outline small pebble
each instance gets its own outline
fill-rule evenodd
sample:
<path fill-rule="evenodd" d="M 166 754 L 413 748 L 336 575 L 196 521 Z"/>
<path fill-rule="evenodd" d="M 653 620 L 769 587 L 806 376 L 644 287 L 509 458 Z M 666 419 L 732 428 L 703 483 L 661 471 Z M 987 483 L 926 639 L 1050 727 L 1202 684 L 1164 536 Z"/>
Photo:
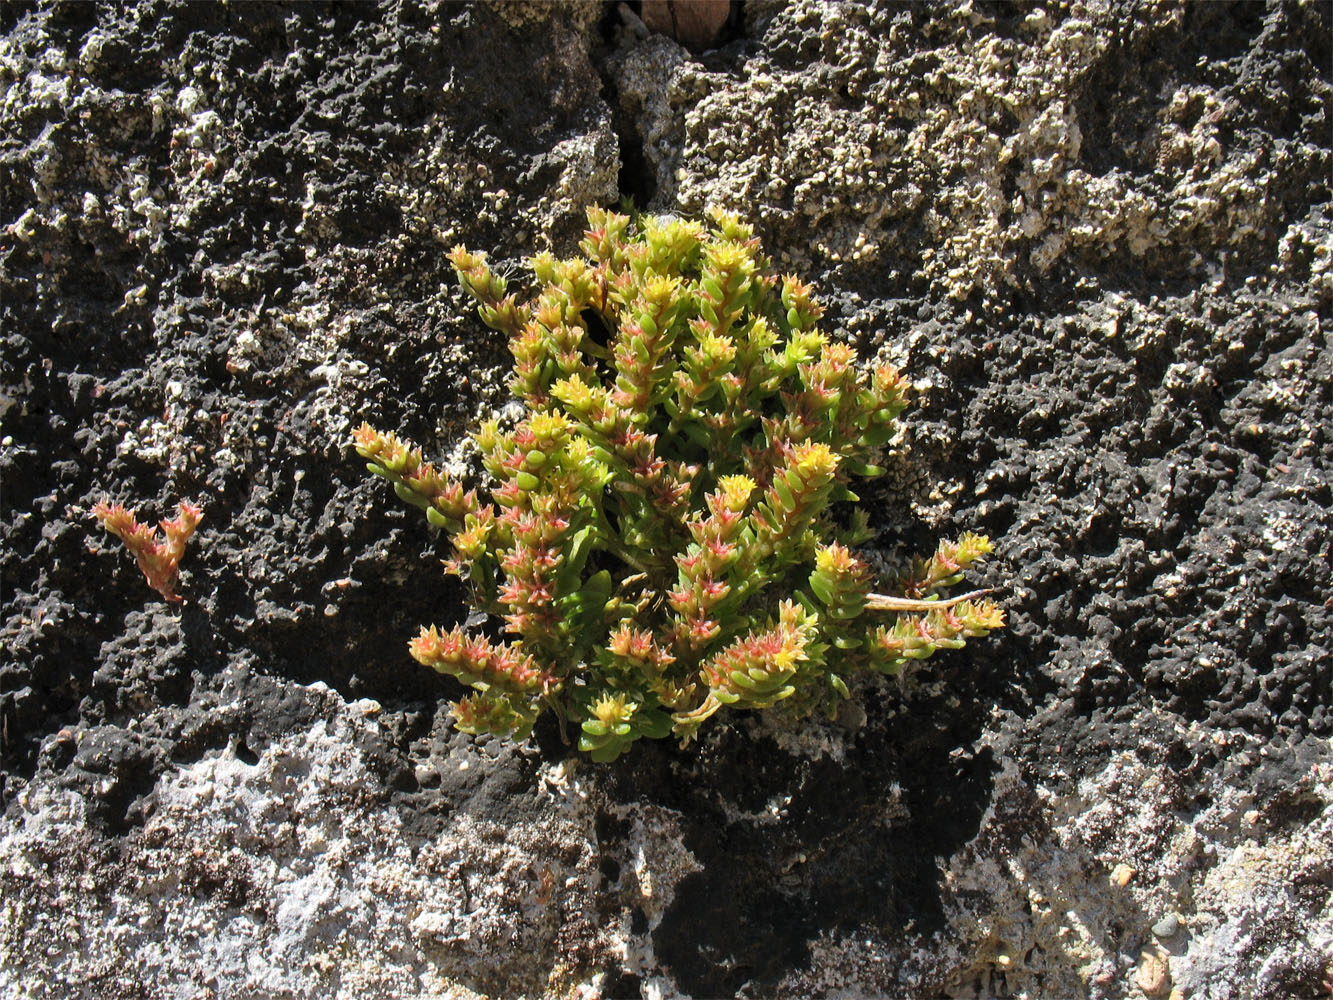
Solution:
<path fill-rule="evenodd" d="M 1157 922 L 1152 927 L 1152 933 L 1159 938 L 1169 938 L 1176 934 L 1179 929 L 1179 919 L 1177 915 L 1173 914 L 1168 914 Z"/>
<path fill-rule="evenodd" d="M 1145 950 L 1140 955 L 1134 981 L 1141 991 L 1149 997 L 1162 996 L 1170 990 L 1171 980 L 1168 963 L 1163 956 L 1155 952 Z"/>

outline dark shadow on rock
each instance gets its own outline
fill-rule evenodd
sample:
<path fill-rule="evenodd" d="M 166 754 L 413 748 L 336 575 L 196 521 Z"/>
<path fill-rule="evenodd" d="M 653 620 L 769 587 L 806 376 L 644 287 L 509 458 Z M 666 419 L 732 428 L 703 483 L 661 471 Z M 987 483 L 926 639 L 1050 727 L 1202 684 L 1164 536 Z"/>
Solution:
<path fill-rule="evenodd" d="M 765 995 L 793 970 L 809 965 L 811 943 L 823 935 L 869 927 L 925 933 L 944 926 L 939 858 L 947 858 L 975 836 L 990 799 L 994 766 L 990 753 L 958 753 L 980 734 L 981 711 L 951 709 L 942 697 L 918 697 L 892 721 L 871 722 L 850 745 L 845 758 L 793 756 L 778 738 L 740 715 L 736 726 L 698 748 L 679 751 L 666 744 L 640 745 L 624 767 L 608 777 L 608 796 L 666 807 L 678 813 L 686 845 L 702 868 L 677 885 L 672 904 L 652 933 L 654 952 L 685 992 L 697 996 L 731 996 L 743 989 Z M 599 830 L 603 853 L 615 855 L 621 834 L 610 826 Z"/>

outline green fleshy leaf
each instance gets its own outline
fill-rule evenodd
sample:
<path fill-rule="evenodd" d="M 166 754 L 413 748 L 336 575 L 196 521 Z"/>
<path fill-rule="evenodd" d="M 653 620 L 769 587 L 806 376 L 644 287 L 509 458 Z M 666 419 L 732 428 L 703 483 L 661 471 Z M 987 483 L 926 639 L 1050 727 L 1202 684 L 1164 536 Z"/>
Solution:
<path fill-rule="evenodd" d="M 826 606 L 833 605 L 835 598 L 835 593 L 832 580 L 824 573 L 817 571 L 811 573 L 808 580 L 810 587 Z"/>
<path fill-rule="evenodd" d="M 692 444 L 706 451 L 710 449 L 715 443 L 712 436 L 702 424 L 692 423 L 685 426 L 686 435 Z"/>
<path fill-rule="evenodd" d="M 611 594 L 612 588 L 612 580 L 609 571 L 601 570 L 585 582 L 581 590 L 589 606 L 603 607 Z"/>
<path fill-rule="evenodd" d="M 561 571 L 560 581 L 563 589 L 571 582 L 581 577 L 583 569 L 596 541 L 597 531 L 590 526 L 577 531 L 566 546 L 564 562 Z"/>
<path fill-rule="evenodd" d="M 427 508 L 430 502 L 424 497 L 412 490 L 401 481 L 395 481 L 393 484 L 394 491 L 400 499 L 414 506 L 422 508 Z"/>
<path fill-rule="evenodd" d="M 595 762 L 600 763 L 608 763 L 614 761 L 628 748 L 628 744 L 620 743 L 611 743 L 604 746 L 592 749 L 590 752 L 591 759 Z"/>
<path fill-rule="evenodd" d="M 673 723 L 671 717 L 662 711 L 646 711 L 634 716 L 634 727 L 644 738 L 657 739 L 665 738 L 671 731 Z"/>

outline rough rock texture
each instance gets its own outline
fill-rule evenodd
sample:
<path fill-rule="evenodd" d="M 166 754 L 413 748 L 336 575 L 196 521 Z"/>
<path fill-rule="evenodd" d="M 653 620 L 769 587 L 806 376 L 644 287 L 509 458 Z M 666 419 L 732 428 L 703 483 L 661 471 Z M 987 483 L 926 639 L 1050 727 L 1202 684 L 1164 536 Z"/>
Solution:
<path fill-rule="evenodd" d="M 1333 444 L 1332 21 L 1327 4 L 878 5 L 748 0 L 716 49 L 696 55 L 600 3 L 189 5 L 160 0 L 125 7 L 62 2 L 0 9 L 0 601 L 0 994 L 17 997 L 1020 996 L 1275 998 L 1333 993 Z M 457 689 L 409 661 L 403 644 L 418 623 L 462 618 L 461 594 L 432 569 L 439 544 L 347 457 L 347 428 L 369 414 L 468 467 L 467 428 L 505 403 L 505 346 L 467 313 L 442 256 L 458 240 L 512 263 L 539 248 L 571 249 L 586 206 L 620 198 L 687 215 L 714 203 L 746 214 L 780 263 L 818 281 L 836 333 L 903 366 L 920 390 L 890 475 L 865 492 L 886 555 L 975 528 L 998 540 L 984 583 L 1001 587 L 1012 625 L 900 686 L 866 682 L 842 719 L 796 730 L 745 717 L 688 751 L 644 744 L 611 767 L 571 759 L 550 729 L 522 749 L 453 733 L 444 705 Z M 200 500 L 206 518 L 183 564 L 183 607 L 162 603 L 87 513 L 104 496 L 164 517 L 180 496 Z"/>

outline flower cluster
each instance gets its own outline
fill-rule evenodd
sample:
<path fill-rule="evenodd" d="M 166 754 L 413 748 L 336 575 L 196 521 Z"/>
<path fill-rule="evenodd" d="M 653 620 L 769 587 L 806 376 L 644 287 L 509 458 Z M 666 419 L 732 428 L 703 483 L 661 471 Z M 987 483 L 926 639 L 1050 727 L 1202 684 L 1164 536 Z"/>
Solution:
<path fill-rule="evenodd" d="M 149 585 L 170 602 L 183 601 L 175 592 L 178 575 L 178 567 L 187 543 L 202 519 L 202 509 L 187 501 L 181 501 L 178 506 L 179 516 L 175 519 L 160 521 L 160 527 L 164 537 L 161 541 L 152 526 L 138 522 L 133 512 L 118 504 L 97 503 L 92 512 L 106 530 L 120 538 L 135 558 Z"/>
<path fill-rule="evenodd" d="M 940 592 L 991 549 L 987 539 L 971 533 L 905 568 L 880 595 L 855 547 L 871 537 L 850 483 L 881 472 L 873 463 L 907 403 L 905 380 L 889 365 L 864 370 L 849 347 L 817 331 L 821 310 L 807 284 L 775 273 L 749 227 L 733 216 L 715 212 L 711 227 L 689 221 L 629 217 L 594 208 L 580 257 L 560 260 L 545 252 L 530 260 L 539 291 L 522 303 L 481 254 L 455 248 L 449 258 L 485 323 L 507 335 L 515 362 L 511 387 L 526 406 L 526 418 L 511 429 L 484 422 L 475 437 L 492 484 L 488 502 L 445 477 L 409 443 L 363 424 L 352 442 L 369 467 L 449 534 L 454 551 L 446 567 L 468 580 L 476 609 L 504 625 L 505 641 L 425 627 L 409 648 L 415 659 L 474 688 L 453 710 L 459 729 L 524 738 L 545 707 L 580 729 L 579 746 L 597 760 L 612 760 L 637 739 L 675 734 L 685 743 L 720 709 L 831 708 L 849 692 L 844 676 L 861 668 L 896 674 L 909 662 L 1003 626 L 1003 613 L 979 592 L 945 600 Z"/>

